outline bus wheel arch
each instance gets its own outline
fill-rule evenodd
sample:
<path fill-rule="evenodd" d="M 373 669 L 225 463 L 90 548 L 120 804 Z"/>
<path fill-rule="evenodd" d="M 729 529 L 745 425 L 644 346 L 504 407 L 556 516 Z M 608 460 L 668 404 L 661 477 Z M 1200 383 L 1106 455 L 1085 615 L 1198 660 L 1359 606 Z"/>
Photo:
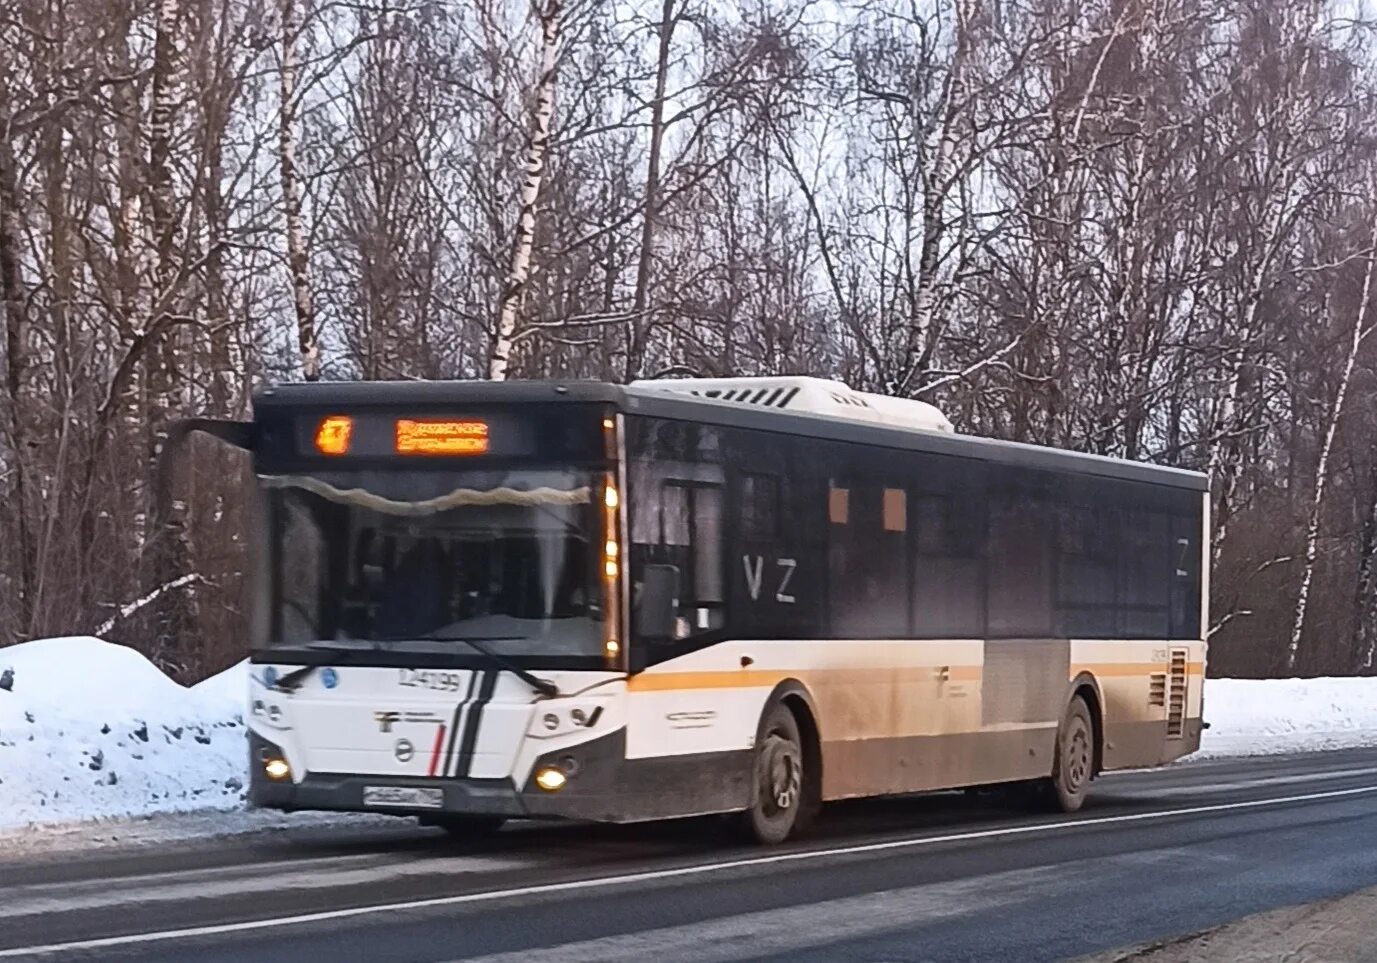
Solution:
<path fill-rule="evenodd" d="M 820 808 L 822 779 L 821 746 L 816 716 L 811 696 L 803 685 L 795 680 L 785 680 L 774 689 L 762 707 L 753 748 L 752 790 L 749 807 L 742 815 L 743 828 L 760 843 L 770 844 L 781 842 L 804 831 Z M 782 739 L 786 756 L 793 756 L 792 743 L 796 744 L 799 765 L 798 798 L 788 819 L 781 823 L 782 814 L 761 791 L 762 770 L 768 771 L 781 746 Z"/>
<path fill-rule="evenodd" d="M 805 821 L 811 821 L 820 809 L 822 801 L 823 773 L 822 744 L 815 709 L 811 696 L 801 683 L 791 681 L 776 689 L 776 697 L 792 712 L 799 727 L 804 755 L 804 791 Z"/>
<path fill-rule="evenodd" d="M 1058 726 L 1053 756 L 1052 774 L 1034 782 L 1034 797 L 1039 808 L 1048 808 L 1053 812 L 1072 813 L 1079 811 L 1084 802 L 1093 778 L 1096 737 L 1092 716 L 1084 697 L 1078 692 L 1069 699 Z"/>
<path fill-rule="evenodd" d="M 1071 699 L 1079 696 L 1088 708 L 1093 729 L 1093 764 L 1092 773 L 1097 776 L 1103 771 L 1104 763 L 1105 730 L 1102 698 L 1097 680 L 1091 674 L 1082 672 L 1072 684 L 1066 708 L 1069 708 Z"/>

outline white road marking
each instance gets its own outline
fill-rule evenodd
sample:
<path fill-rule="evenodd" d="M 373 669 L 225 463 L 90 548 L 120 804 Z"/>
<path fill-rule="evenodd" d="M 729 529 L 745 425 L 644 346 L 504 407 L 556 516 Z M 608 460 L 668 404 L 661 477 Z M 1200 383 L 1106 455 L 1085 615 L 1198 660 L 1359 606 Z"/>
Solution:
<path fill-rule="evenodd" d="M 1262 799 L 1186 807 L 1171 810 L 1051 822 L 776 854 L 556 883 L 536 884 L 504 889 L 323 911 L 232 923 L 190 927 L 0 950 L 0 958 L 47 956 L 78 951 L 141 945 L 174 940 L 233 934 L 360 917 L 495 901 L 509 898 L 588 890 L 651 881 L 705 875 L 732 869 L 819 860 L 831 857 L 922 848 L 946 843 L 1005 837 L 1014 837 L 1123 824 L 1159 821 L 1179 817 L 1265 808 L 1377 794 L 1377 785 Z"/>
<path fill-rule="evenodd" d="M 409 878 L 435 876 L 455 876 L 532 868 L 537 862 L 530 857 L 476 856 L 407 859 L 388 861 L 383 856 L 307 859 L 298 863 L 289 860 L 275 861 L 258 866 L 243 864 L 224 869 L 200 869 L 122 877 L 116 881 L 98 880 L 23 885 L 3 891 L 4 916 L 8 921 L 54 913 L 102 909 L 134 908 L 263 892 L 282 893 L 354 885 L 381 885 Z"/>
<path fill-rule="evenodd" d="M 996 873 L 976 878 L 935 883 L 718 918 L 693 923 L 625 933 L 547 947 L 511 951 L 467 959 L 464 963 L 641 963 L 647 959 L 692 960 L 696 963 L 719 963 L 786 954 L 841 941 L 860 939 L 922 922 L 931 923 L 1015 905 L 1047 892 L 1048 885 L 1068 885 L 1055 868 L 1040 867 Z M 1174 858 L 1178 861 L 1189 854 L 1177 849 Z"/>
<path fill-rule="evenodd" d="M 1198 795 L 1205 791 L 1214 792 L 1233 791 L 1275 785 L 1291 785 L 1319 781 L 1377 774 L 1377 767 L 1341 769 L 1285 776 L 1260 777 L 1212 783 L 1207 786 L 1183 786 L 1144 790 L 1132 789 L 1135 798 L 1151 799 Z"/>

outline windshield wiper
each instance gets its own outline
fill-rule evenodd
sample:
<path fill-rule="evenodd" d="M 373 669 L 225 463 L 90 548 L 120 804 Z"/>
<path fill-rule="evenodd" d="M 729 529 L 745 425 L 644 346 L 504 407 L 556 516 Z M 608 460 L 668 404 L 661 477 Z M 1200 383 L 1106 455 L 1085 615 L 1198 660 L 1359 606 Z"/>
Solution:
<path fill-rule="evenodd" d="M 277 679 L 269 688 L 276 691 L 293 692 L 300 688 L 307 677 L 320 666 L 314 665 L 306 665 L 293 670 Z M 305 644 L 306 648 L 317 649 L 331 647 L 331 643 L 323 639 Z"/>
<path fill-rule="evenodd" d="M 482 641 L 520 641 L 524 636 L 484 636 L 480 639 L 466 636 L 444 636 L 432 634 L 424 634 L 419 636 L 380 637 L 369 640 L 376 646 L 382 642 L 429 641 L 463 643 L 474 649 L 495 665 L 515 675 L 539 693 L 551 699 L 562 696 L 558 686 L 549 680 L 542 679 L 488 648 Z M 307 665 L 296 669 L 280 677 L 270 688 L 280 691 L 293 692 L 300 688 L 307 677 L 319 667 L 315 665 Z M 325 648 L 331 646 L 328 641 L 311 643 L 310 647 Z"/>
<path fill-rule="evenodd" d="M 428 633 L 415 637 L 415 641 L 459 642 L 467 645 L 481 654 L 492 663 L 515 675 L 539 693 L 550 698 L 560 697 L 561 693 L 556 684 L 541 678 L 518 666 L 505 657 L 493 651 L 483 644 L 484 641 L 517 641 L 526 637 L 520 636 L 484 636 L 480 638 L 465 636 L 448 636 Z M 380 641 L 414 641 L 410 638 L 388 638 Z"/>
<path fill-rule="evenodd" d="M 274 690 L 286 692 L 295 692 L 310 674 L 318 668 L 314 664 L 295 669 L 277 679 L 274 684 L 269 687 Z"/>

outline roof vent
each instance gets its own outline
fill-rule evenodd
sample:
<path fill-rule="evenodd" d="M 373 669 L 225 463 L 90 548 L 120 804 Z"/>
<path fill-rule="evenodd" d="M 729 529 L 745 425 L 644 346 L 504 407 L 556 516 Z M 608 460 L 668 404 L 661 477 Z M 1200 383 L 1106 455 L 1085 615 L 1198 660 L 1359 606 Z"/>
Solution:
<path fill-rule="evenodd" d="M 672 379 L 634 382 L 629 386 L 633 389 L 691 395 L 715 401 L 829 416 L 895 427 L 950 433 L 954 431 L 952 424 L 937 408 L 924 402 L 856 391 L 839 382 L 811 377 L 781 376 L 710 379 Z"/>

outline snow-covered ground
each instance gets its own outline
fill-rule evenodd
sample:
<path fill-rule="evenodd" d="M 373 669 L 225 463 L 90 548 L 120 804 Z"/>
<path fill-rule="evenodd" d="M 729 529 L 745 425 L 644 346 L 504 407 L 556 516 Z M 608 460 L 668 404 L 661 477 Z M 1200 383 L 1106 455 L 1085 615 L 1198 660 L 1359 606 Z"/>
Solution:
<path fill-rule="evenodd" d="M 69 825 L 82 821 L 193 811 L 224 811 L 214 824 L 221 833 L 269 828 L 309 818 L 242 812 L 246 772 L 242 707 L 248 686 L 243 663 L 189 688 L 171 681 L 135 650 L 85 636 L 35 641 L 0 650 L 0 834 L 12 834 L 34 825 Z M 1210 725 L 1199 757 L 1252 755 L 1377 745 L 1377 678 L 1298 680 L 1208 680 L 1205 691 L 1205 715 Z"/>
<path fill-rule="evenodd" d="M 1260 755 L 1371 746 L 1377 746 L 1377 677 L 1255 680 L 1207 679 L 1204 690 L 1204 718 L 1211 726 L 1203 735 L 1201 750 L 1192 758 Z"/>
<path fill-rule="evenodd" d="M 243 799 L 246 759 L 242 710 L 246 689 L 243 667 L 237 666 L 189 688 L 176 684 L 134 649 L 87 637 L 38 640 L 0 650 L 0 828 L 159 812 L 238 807 Z"/>

